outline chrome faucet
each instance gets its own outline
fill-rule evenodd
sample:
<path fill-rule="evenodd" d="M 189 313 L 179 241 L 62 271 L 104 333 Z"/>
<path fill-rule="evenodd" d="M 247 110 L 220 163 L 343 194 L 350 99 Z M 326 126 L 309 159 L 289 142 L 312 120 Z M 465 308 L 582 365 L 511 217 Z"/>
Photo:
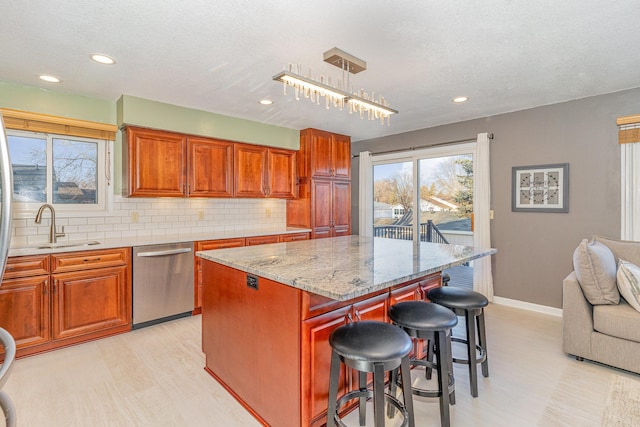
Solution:
<path fill-rule="evenodd" d="M 43 204 L 38 211 L 35 219 L 35 223 L 40 224 L 41 222 L 43 212 L 45 208 L 49 209 L 51 213 L 50 227 L 49 238 L 49 243 L 57 243 L 57 237 L 61 237 L 65 236 L 64 230 L 64 226 L 62 226 L 62 232 L 58 233 L 55 221 L 55 211 L 53 206 L 49 204 Z"/>

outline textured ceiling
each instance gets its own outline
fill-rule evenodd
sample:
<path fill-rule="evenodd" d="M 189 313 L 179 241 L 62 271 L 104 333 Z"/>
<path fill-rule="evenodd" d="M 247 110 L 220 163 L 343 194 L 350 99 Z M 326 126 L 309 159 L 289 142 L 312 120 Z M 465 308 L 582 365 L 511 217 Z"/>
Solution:
<path fill-rule="evenodd" d="M 0 0 L 0 80 L 114 101 L 124 94 L 251 120 L 298 129 L 313 127 L 351 135 L 355 141 L 632 88 L 640 86 L 640 3 L 636 0 L 603 1 L 599 0 L 490 0 L 438 1 L 328 0 L 311 2 L 303 0 L 228 1 L 208 0 L 113 0 L 102 2 L 91 0 L 31 0 L 24 2 Z M 313 69 L 313 73 L 341 77 L 340 70 L 323 62 L 323 52 L 335 46 L 367 62 L 368 70 L 350 77 L 352 86 L 382 94 L 400 114 L 392 117 L 390 126 L 368 121 L 340 110 L 327 110 L 306 100 L 297 101 L 271 78 L 292 61 Z M 111 54 L 118 64 L 104 67 L 89 60 L 90 53 Z M 45 73 L 61 77 L 62 84 L 43 83 L 36 76 Z M 467 95 L 471 100 L 459 105 L 450 102 L 454 96 Z M 257 102 L 264 97 L 275 101 L 270 107 Z"/>

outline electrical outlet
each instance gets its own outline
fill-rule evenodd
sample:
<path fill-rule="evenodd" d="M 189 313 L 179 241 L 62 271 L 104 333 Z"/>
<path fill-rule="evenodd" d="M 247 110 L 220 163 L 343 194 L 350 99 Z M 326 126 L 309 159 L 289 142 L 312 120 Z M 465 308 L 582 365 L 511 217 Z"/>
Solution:
<path fill-rule="evenodd" d="M 138 223 L 139 219 L 139 213 L 137 212 L 131 212 L 131 222 L 134 223 Z"/>
<path fill-rule="evenodd" d="M 197 212 L 198 220 L 204 220 L 204 210 L 198 210 Z"/>
<path fill-rule="evenodd" d="M 247 286 L 256 290 L 258 290 L 258 277 L 250 274 L 247 274 Z"/>
<path fill-rule="evenodd" d="M 266 217 L 269 218 L 271 217 L 271 210 L 270 208 L 266 208 L 265 213 Z"/>
<path fill-rule="evenodd" d="M 490 210 L 489 215 L 489 219 L 492 220 L 494 219 L 494 210 Z"/>

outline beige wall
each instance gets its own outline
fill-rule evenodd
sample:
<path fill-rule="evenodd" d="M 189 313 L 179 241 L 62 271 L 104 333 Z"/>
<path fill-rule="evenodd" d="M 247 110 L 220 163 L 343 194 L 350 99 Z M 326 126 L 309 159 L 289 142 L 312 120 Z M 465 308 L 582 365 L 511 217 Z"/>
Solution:
<path fill-rule="evenodd" d="M 492 246 L 499 250 L 493 257 L 494 287 L 496 296 L 552 307 L 562 307 L 562 280 L 572 269 L 572 254 L 580 240 L 595 234 L 618 238 L 620 233 L 620 149 L 617 143 L 617 128 L 615 122 L 617 117 L 640 113 L 640 89 L 626 91 L 516 112 L 405 133 L 383 138 L 352 143 L 353 154 L 368 150 L 374 153 L 389 149 L 424 145 L 468 138 L 484 131 L 495 134 L 491 146 L 491 206 L 496 217 L 491 223 Z M 527 213 L 511 211 L 511 167 L 516 166 L 545 164 L 569 162 L 569 213 Z M 352 217 L 354 233 L 358 230 L 358 158 L 353 161 Z"/>

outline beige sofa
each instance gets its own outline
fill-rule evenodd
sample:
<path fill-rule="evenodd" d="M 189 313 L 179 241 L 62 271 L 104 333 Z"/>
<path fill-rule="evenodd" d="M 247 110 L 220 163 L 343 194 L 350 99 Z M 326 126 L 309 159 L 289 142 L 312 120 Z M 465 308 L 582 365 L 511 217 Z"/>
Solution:
<path fill-rule="evenodd" d="M 563 280 L 563 312 L 562 327 L 563 351 L 574 356 L 579 360 L 587 359 L 640 374 L 640 313 L 625 301 L 620 295 L 616 286 L 616 271 L 619 258 L 640 266 L 640 242 L 622 241 L 596 236 L 588 243 L 585 239 L 574 252 L 574 270 Z M 612 290 L 611 283 L 612 279 L 614 284 Z"/>

